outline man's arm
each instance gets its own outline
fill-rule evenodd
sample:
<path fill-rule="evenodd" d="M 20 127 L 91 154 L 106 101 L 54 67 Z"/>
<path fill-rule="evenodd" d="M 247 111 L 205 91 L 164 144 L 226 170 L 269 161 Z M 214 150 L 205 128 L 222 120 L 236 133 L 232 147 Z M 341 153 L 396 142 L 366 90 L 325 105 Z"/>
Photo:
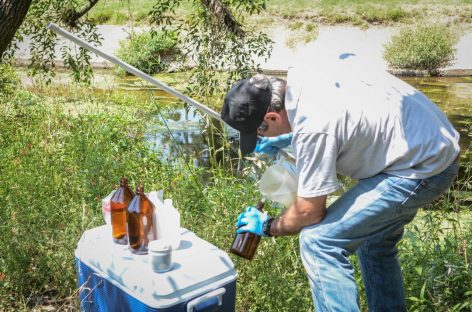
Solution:
<path fill-rule="evenodd" d="M 293 204 L 280 215 L 273 220 L 271 224 L 270 231 L 271 235 L 278 236 L 292 235 L 298 233 L 306 226 L 318 223 L 323 219 L 326 213 L 326 201 L 327 195 L 317 197 L 309 198 L 298 197 L 294 204 Z"/>

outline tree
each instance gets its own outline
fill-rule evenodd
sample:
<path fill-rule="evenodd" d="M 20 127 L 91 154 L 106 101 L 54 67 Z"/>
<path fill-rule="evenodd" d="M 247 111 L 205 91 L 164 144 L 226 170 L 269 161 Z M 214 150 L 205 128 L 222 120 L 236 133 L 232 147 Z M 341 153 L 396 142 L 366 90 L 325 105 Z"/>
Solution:
<path fill-rule="evenodd" d="M 268 56 L 270 52 L 267 48 L 270 42 L 266 35 L 244 26 L 244 15 L 260 12 L 265 6 L 265 0 L 192 0 L 188 1 L 178 0 L 156 0 L 153 8 L 149 14 L 153 19 L 155 28 L 171 28 L 181 34 L 181 43 L 194 60 L 197 67 L 194 77 L 197 86 L 190 89 L 201 95 L 207 96 L 221 86 L 215 77 L 214 72 L 223 69 L 230 70 L 229 82 L 247 74 L 258 67 L 252 59 L 252 55 Z M 46 28 L 47 24 L 52 21 L 68 28 L 84 40 L 99 46 L 101 40 L 94 22 L 86 14 L 100 0 L 0 0 L 3 5 L 0 9 L 0 17 L 11 11 L 10 6 L 28 3 L 28 7 L 23 6 L 23 16 L 15 11 L 11 14 L 17 23 L 8 29 L 0 28 L 0 39 L 8 30 L 9 36 L 5 41 L 5 46 L 10 44 L 9 53 L 2 52 L 0 61 L 12 56 L 16 47 L 15 43 L 27 36 L 30 40 L 31 62 L 29 66 L 31 75 L 38 75 L 48 82 L 53 74 L 55 50 L 59 42 L 55 34 Z M 83 49 L 72 50 L 66 45 L 61 46 L 62 59 L 66 66 L 71 67 L 74 80 L 89 82 L 92 75 L 89 52 Z M 185 2 L 190 2 L 194 7 L 184 19 L 177 18 L 174 13 L 176 8 Z M 21 26 L 16 32 L 15 39 L 10 43 L 12 35 L 20 24 Z"/>
<path fill-rule="evenodd" d="M 0 61 L 2 58 L 3 54 L 8 47 L 14 36 L 18 28 L 19 28 L 25 17 L 31 4 L 32 0 L 0 0 Z"/>
<path fill-rule="evenodd" d="M 263 58 L 269 57 L 271 40 L 263 33 L 259 32 L 256 28 L 245 25 L 245 18 L 249 15 L 258 13 L 265 9 L 265 0 L 248 0 L 244 1 L 238 0 L 190 0 L 185 3 L 194 7 L 188 11 L 187 17 L 177 16 L 173 13 L 185 1 L 173 0 L 161 0 L 156 2 L 150 14 L 155 27 L 170 28 L 180 33 L 180 45 L 190 58 L 194 60 L 196 67 L 188 84 L 188 92 L 198 99 L 206 100 L 226 90 L 229 84 L 242 77 L 246 77 L 260 68 L 252 56 L 256 55 Z M 222 84 L 220 71 L 225 71 L 228 75 Z"/>
<path fill-rule="evenodd" d="M 40 0 L 36 1 L 28 0 L 0 0 L 0 60 L 3 59 L 3 53 L 7 50 L 17 31 L 25 20 L 25 27 L 33 23 L 37 24 L 42 19 L 44 23 L 50 22 L 46 18 L 52 14 L 48 10 L 59 12 L 60 20 L 54 20 L 54 21 L 63 23 L 72 27 L 77 27 L 79 21 L 84 15 L 88 13 L 99 0 L 88 0 L 88 4 L 82 7 L 74 1 L 60 1 Z M 32 14 L 26 15 L 33 3 Z M 28 32 L 26 29 L 18 34 L 18 38 L 21 38 L 21 33 Z"/>
<path fill-rule="evenodd" d="M 6 38 L 8 33 L 9 37 L 2 42 L 0 53 L 0 62 L 4 62 L 14 56 L 18 42 L 28 36 L 30 43 L 30 53 L 31 57 L 29 67 L 31 76 L 39 76 L 42 81 L 49 82 L 54 73 L 51 69 L 54 65 L 55 48 L 58 44 L 58 40 L 55 34 L 45 28 L 49 22 L 55 22 L 70 29 L 89 42 L 100 44 L 100 39 L 93 21 L 87 18 L 87 13 L 100 0 L 89 0 L 84 4 L 84 0 L 0 0 L 2 4 L 0 8 L 0 16 L 9 16 L 14 23 L 8 23 L 6 27 L 0 27 L 0 38 Z M 89 64 L 90 57 L 89 52 L 79 48 L 76 52 L 71 50 L 68 45 L 61 46 L 62 59 L 66 66 L 72 68 L 73 78 L 78 81 L 90 81 L 92 73 Z M 11 8 L 21 6 L 23 10 L 15 9 Z"/>

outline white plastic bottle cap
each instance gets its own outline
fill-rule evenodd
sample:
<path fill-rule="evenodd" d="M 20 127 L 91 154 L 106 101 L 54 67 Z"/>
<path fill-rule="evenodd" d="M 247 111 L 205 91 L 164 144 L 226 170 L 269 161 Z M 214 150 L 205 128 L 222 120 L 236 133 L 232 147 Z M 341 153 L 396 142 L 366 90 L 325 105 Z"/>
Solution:
<path fill-rule="evenodd" d="M 157 273 L 162 273 L 168 271 L 172 268 L 172 248 L 169 242 L 165 240 L 153 240 L 148 243 L 149 264 L 150 264 L 152 270 Z"/>

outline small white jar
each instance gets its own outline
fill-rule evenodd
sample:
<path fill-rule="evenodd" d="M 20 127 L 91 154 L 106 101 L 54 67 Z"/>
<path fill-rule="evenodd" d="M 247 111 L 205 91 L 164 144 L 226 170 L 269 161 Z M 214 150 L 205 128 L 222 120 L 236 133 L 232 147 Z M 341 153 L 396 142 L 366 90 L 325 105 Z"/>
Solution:
<path fill-rule="evenodd" d="M 165 240 L 153 240 L 148 243 L 148 247 L 149 263 L 151 268 L 154 272 L 159 273 L 165 272 L 170 270 L 172 266 L 172 250 L 171 246 L 169 242 Z"/>

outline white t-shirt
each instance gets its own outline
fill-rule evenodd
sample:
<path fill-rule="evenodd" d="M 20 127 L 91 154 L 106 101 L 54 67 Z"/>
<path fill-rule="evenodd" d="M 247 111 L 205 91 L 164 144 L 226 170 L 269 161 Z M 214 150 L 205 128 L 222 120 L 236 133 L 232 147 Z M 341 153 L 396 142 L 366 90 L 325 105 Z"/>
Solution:
<path fill-rule="evenodd" d="M 382 172 L 407 178 L 426 178 L 439 173 L 452 163 L 459 153 L 459 134 L 436 105 L 420 92 L 396 77 L 384 71 L 368 70 L 368 64 L 359 62 L 353 54 L 337 55 L 317 60 L 302 69 L 290 69 L 287 78 L 286 107 L 293 134 L 292 146 L 296 157 L 299 177 L 298 196 L 305 197 L 314 197 L 328 194 L 339 189 L 336 173 L 356 179 L 368 178 Z"/>

